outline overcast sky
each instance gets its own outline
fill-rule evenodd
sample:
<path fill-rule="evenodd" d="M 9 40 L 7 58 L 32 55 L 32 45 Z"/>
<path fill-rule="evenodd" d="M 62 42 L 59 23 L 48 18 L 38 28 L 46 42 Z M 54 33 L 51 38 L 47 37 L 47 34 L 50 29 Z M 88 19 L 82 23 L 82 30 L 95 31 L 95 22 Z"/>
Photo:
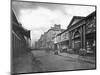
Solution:
<path fill-rule="evenodd" d="M 40 35 L 47 31 L 49 28 L 55 24 L 61 24 L 61 28 L 64 29 L 66 29 L 73 16 L 84 16 L 84 17 L 93 12 L 94 10 L 95 12 L 95 7 L 87 6 L 81 6 L 71 5 L 67 5 L 51 4 L 42 3 L 30 2 L 19 2 L 13 1 L 12 3 L 12 7 L 16 16 L 18 20 L 22 25 L 25 28 L 29 30 L 31 30 L 31 37 L 33 42 L 40 38 Z"/>

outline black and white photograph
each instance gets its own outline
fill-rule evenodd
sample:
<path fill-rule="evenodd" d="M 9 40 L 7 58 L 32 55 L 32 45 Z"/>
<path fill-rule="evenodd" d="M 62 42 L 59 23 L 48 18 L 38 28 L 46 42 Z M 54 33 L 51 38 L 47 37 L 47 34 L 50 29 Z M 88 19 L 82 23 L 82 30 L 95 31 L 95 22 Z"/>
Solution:
<path fill-rule="evenodd" d="M 71 71 L 90 70 L 95 70 L 96 68 L 96 18 L 97 20 L 96 15 L 97 10 L 96 5 L 87 5 L 77 4 L 57 3 L 44 2 L 28 1 L 12 0 L 11 3 L 11 73 L 14 74 L 42 73 L 53 72 L 61 72 L 66 71 L 64 72 Z"/>

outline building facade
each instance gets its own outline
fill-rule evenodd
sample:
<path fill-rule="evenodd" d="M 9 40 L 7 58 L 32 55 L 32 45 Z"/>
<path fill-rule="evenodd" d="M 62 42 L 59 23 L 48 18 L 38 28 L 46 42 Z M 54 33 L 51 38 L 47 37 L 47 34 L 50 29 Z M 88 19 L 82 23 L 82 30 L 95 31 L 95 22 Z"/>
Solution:
<path fill-rule="evenodd" d="M 65 30 L 62 32 L 56 35 L 54 42 L 55 48 L 55 50 L 60 50 L 60 52 L 66 52 L 68 48 L 69 44 L 69 34 L 67 30 L 68 29 Z"/>
<path fill-rule="evenodd" d="M 54 27 L 51 27 L 48 31 L 41 35 L 40 39 L 38 40 L 39 44 L 40 49 L 41 48 L 50 49 L 54 49 L 54 37 L 59 33 L 62 31 L 64 30 L 62 30 L 60 25 L 56 25 L 55 23 Z"/>
<path fill-rule="evenodd" d="M 20 56 L 21 55 L 22 55 L 28 51 L 29 49 L 29 45 L 30 35 L 30 31 L 24 29 L 20 23 L 18 23 L 18 22 L 15 15 L 13 9 L 12 12 L 12 20 L 11 33 L 11 42 L 12 46 L 11 44 L 12 52 L 12 57 L 13 59 Z"/>

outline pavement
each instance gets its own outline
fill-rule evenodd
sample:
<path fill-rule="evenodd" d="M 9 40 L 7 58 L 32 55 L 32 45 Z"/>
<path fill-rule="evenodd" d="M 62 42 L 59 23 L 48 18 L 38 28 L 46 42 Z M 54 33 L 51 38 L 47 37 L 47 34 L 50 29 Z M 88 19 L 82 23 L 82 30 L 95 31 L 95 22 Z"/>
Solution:
<path fill-rule="evenodd" d="M 76 55 L 66 54 L 68 55 L 64 54 L 66 55 L 65 57 L 63 53 L 62 55 L 60 54 L 61 55 L 56 55 L 52 52 L 38 51 L 32 51 L 32 52 L 37 60 L 41 63 L 40 66 L 42 70 L 42 72 L 53 71 L 60 71 L 67 70 L 65 71 L 70 70 L 74 70 L 89 69 L 94 69 L 95 67 L 95 63 L 93 62 L 87 61 L 84 59 L 85 60 L 81 59 L 82 58 L 77 55 Z M 38 72 L 40 72 L 39 70 Z"/>
<path fill-rule="evenodd" d="M 59 53 L 58 55 L 65 57 L 69 57 L 73 58 L 84 61 L 92 63 L 96 64 L 94 63 L 96 63 L 95 58 L 96 57 L 86 56 L 82 56 L 75 54 L 63 53 Z"/>
<path fill-rule="evenodd" d="M 37 67 L 39 66 L 35 64 L 39 62 L 34 58 L 34 57 L 32 53 L 28 53 L 24 55 L 14 59 L 13 62 L 13 66 L 12 64 L 13 69 L 12 73 L 24 73 L 33 72 L 37 72 Z"/>
<path fill-rule="evenodd" d="M 92 58 L 90 62 L 90 58 L 86 58 L 88 59 L 79 56 L 79 55 L 72 54 L 60 53 L 59 55 L 55 55 L 52 51 L 50 52 L 48 52 L 44 50 L 45 51 L 41 50 L 40 51 L 34 50 L 36 51 L 32 51 L 26 55 L 25 55 L 22 57 L 20 57 L 14 60 L 14 65 L 13 63 L 14 71 L 12 72 L 17 73 L 21 73 L 36 72 L 41 72 L 60 71 L 67 70 L 65 71 L 69 70 L 88 69 L 93 69 L 95 68 L 95 64 L 93 60 L 92 61 Z"/>

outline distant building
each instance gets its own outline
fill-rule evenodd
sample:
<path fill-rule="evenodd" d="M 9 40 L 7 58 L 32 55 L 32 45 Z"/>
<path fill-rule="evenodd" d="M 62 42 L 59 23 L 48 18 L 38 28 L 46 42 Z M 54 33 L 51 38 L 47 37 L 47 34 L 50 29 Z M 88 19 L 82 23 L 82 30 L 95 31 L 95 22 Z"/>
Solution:
<path fill-rule="evenodd" d="M 56 35 L 54 39 L 54 49 L 57 50 L 63 51 L 67 51 L 67 49 L 69 45 L 69 34 L 67 30 L 67 29 L 62 32 Z"/>
<path fill-rule="evenodd" d="M 54 25 L 54 27 L 50 27 L 52 28 L 48 30 L 47 33 L 47 42 L 46 40 L 47 44 L 47 48 L 49 48 L 53 49 L 53 48 L 54 44 L 53 46 L 54 42 L 55 41 L 53 41 L 55 36 L 64 30 L 60 28 L 62 27 L 59 25 Z"/>
<path fill-rule="evenodd" d="M 44 33 L 44 35 L 43 33 L 38 41 L 38 44 L 40 48 L 45 48 L 46 46 L 46 33 Z"/>
<path fill-rule="evenodd" d="M 39 44 L 37 40 L 35 43 L 35 49 L 38 49 L 39 48 Z"/>
<path fill-rule="evenodd" d="M 59 33 L 63 31 L 63 28 L 62 30 L 60 25 L 56 25 L 55 23 L 54 27 L 52 27 L 46 32 L 42 35 L 41 36 L 39 40 L 38 40 L 40 45 L 38 45 L 42 48 L 49 49 L 53 49 L 54 43 L 54 37 Z"/>

